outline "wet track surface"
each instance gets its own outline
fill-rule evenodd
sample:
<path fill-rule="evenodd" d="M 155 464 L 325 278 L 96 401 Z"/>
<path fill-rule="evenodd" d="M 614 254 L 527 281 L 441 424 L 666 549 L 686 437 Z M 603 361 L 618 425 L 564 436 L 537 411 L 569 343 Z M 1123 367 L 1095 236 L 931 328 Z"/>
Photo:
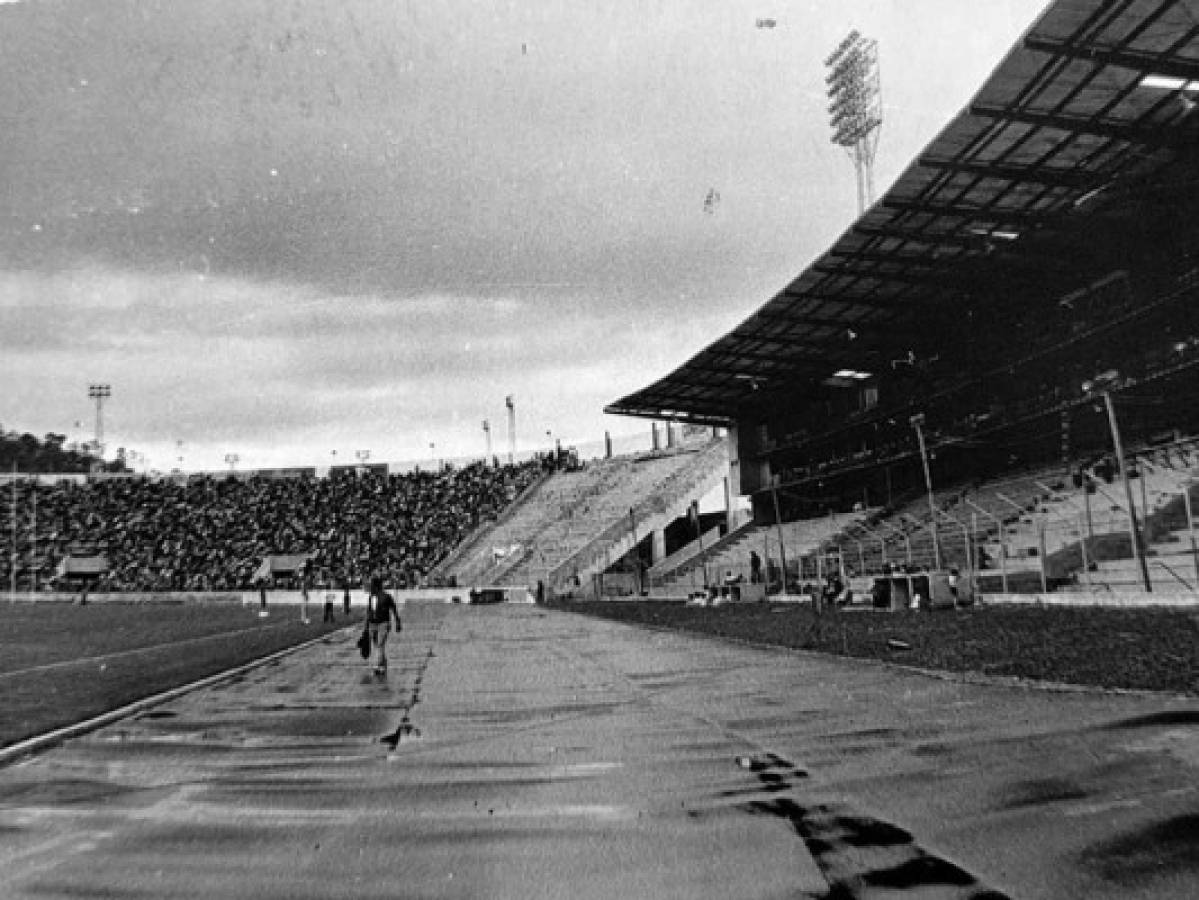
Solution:
<path fill-rule="evenodd" d="M 930 898 L 1199 897 L 1199 703 L 1177 700 L 970 686 L 886 668 L 640 630 L 531 607 L 467 607 L 409 606 L 388 675 L 375 677 L 357 655 L 352 631 L 211 688 L 200 690 L 0 771 L 0 897 L 595 897 Z"/>

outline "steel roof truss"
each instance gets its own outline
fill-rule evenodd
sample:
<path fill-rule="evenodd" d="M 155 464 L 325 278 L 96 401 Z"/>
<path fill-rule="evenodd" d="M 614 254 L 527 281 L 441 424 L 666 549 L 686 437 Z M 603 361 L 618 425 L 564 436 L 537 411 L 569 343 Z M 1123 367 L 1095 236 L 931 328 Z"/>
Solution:
<path fill-rule="evenodd" d="M 1023 41 L 1028 49 L 1081 59 L 1105 65 L 1189 80 L 1199 80 L 1199 60 L 1172 55 L 1168 51 L 1160 53 L 1094 44 L 1082 44 L 1042 37 L 1030 36 Z M 1175 46 L 1195 41 L 1199 35 L 1199 26 L 1193 28 Z"/>
<path fill-rule="evenodd" d="M 997 107 L 976 103 L 969 107 L 970 115 L 1040 128 L 1049 128 L 1076 135 L 1087 134 L 1109 139 L 1152 146 L 1175 146 L 1185 140 L 1184 136 L 1162 127 L 1150 127 L 1133 123 L 1123 123 L 1109 120 L 1103 121 L 1091 118 L 1017 108 Z"/>
<path fill-rule="evenodd" d="M 983 178 L 988 178 L 1016 183 L 1084 189 L 1092 188 L 1103 179 L 1103 175 L 1072 169 L 1041 167 L 1030 167 L 1007 163 L 940 159 L 926 155 L 917 159 L 917 164 L 924 167 Z"/>

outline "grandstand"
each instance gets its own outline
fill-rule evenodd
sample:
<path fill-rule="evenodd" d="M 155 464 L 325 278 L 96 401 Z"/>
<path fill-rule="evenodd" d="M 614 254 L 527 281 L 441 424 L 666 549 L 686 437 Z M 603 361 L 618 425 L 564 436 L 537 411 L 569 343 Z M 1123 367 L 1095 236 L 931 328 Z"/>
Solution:
<path fill-rule="evenodd" d="M 755 523 L 822 518 L 856 509 L 876 510 L 810 548 L 807 562 L 796 560 L 794 577 L 801 579 L 815 560 L 835 556 L 842 567 L 874 572 L 890 566 L 968 570 L 993 590 L 1108 586 L 1111 590 L 1196 589 L 1198 576 L 1188 531 L 1194 446 L 1187 437 L 1199 433 L 1199 241 L 1198 25 L 1185 4 L 1174 0 L 1081 4 L 1059 0 L 1029 29 L 965 108 L 838 240 L 755 313 L 673 372 L 606 408 L 611 413 L 728 428 L 733 491 L 752 498 Z"/>
<path fill-rule="evenodd" d="M 513 465 L 475 463 L 460 469 L 392 472 L 384 465 L 331 470 L 321 477 L 311 469 L 147 477 L 139 475 L 21 474 L 2 478 L 9 503 L 0 505 L 0 528 L 14 536 L 11 552 L 0 558 L 0 581 L 14 593 L 70 592 L 85 586 L 99 594 L 251 592 L 264 583 L 272 588 L 362 586 L 372 575 L 381 574 L 394 590 L 448 586 L 530 589 L 540 582 L 544 592 L 573 594 L 597 590 L 594 579 L 615 568 L 633 579 L 612 578 L 621 593 L 633 592 L 650 560 L 687 538 L 689 513 L 705 495 L 723 489 L 728 469 L 727 440 L 709 430 L 676 439 L 675 429 L 667 429 L 666 447 L 581 463 L 570 450 Z"/>
<path fill-rule="evenodd" d="M 360 471 L 335 471 L 321 479 L 306 471 L 168 477 L 27 475 L 7 477 L 4 491 L 10 502 L 0 506 L 0 525 L 14 538 L 11 552 L 0 557 L 0 583 L 14 591 L 70 590 L 84 578 L 94 590 L 111 593 L 249 591 L 264 574 L 263 561 L 273 557 L 310 560 L 307 576 L 314 585 L 359 585 L 379 573 L 395 588 L 424 584 L 436 563 L 473 530 L 492 519 L 544 473 L 544 462 L 536 460 L 518 465 L 490 466 L 479 463 L 460 469 L 392 473 L 365 468 Z M 296 587 L 302 576 L 292 566 L 285 578 L 269 575 L 273 587 Z"/>
<path fill-rule="evenodd" d="M 721 438 L 707 438 L 662 451 L 614 458 L 595 462 L 575 472 L 558 472 L 532 489 L 492 527 L 468 541 L 438 570 L 452 576 L 457 583 L 497 586 L 541 584 L 552 591 L 566 591 L 581 588 L 631 554 L 638 561 L 642 544 L 650 555 L 654 546 L 665 547 L 665 528 L 685 516 L 693 502 L 719 485 L 727 472 L 727 443 Z"/>
<path fill-rule="evenodd" d="M 838 240 L 741 324 L 663 378 L 611 404 L 606 412 L 669 422 L 667 447 L 637 452 L 570 467 L 468 467 L 435 473 L 344 472 L 165 480 L 89 479 L 75 489 L 14 487 L 15 520 L 4 509 L 0 526 L 14 533 L 12 558 L 0 560 L 0 577 L 30 587 L 47 581 L 68 557 L 105 558 L 112 589 L 244 589 L 267 554 L 310 553 L 329 578 L 357 579 L 381 569 L 402 585 L 541 586 L 549 592 L 684 595 L 729 575 L 748 576 L 751 551 L 762 557 L 767 581 L 777 590 L 799 590 L 831 569 L 861 578 L 894 570 L 961 570 L 983 591 L 1167 592 L 1199 590 L 1190 483 L 1199 457 L 1199 216 L 1199 24 L 1180 0 L 1057 1 L 1024 35 L 968 104 Z M 696 504 L 725 483 L 724 511 L 700 516 Z M 750 521 L 738 520 L 730 495 L 750 498 Z M 673 440 L 680 423 L 691 439 Z"/>

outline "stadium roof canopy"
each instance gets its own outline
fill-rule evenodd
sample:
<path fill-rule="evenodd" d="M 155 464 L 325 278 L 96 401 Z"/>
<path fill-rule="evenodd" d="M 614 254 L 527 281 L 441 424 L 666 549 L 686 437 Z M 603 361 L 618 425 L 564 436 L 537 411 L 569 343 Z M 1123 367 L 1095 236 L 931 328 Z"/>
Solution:
<path fill-rule="evenodd" d="M 1199 23 L 1187 0 L 1057 0 L 1013 48 L 971 102 L 833 246 L 754 314 L 666 377 L 608 406 L 607 413 L 723 425 L 780 392 L 792 398 L 844 378 L 864 378 L 918 348 L 935 352 L 936 323 L 974 304 L 1060 297 L 1117 266 L 1119 257 L 1153 240 L 1146 222 L 1157 228 L 1180 214 L 1181 197 L 1195 197 L 1199 152 Z"/>

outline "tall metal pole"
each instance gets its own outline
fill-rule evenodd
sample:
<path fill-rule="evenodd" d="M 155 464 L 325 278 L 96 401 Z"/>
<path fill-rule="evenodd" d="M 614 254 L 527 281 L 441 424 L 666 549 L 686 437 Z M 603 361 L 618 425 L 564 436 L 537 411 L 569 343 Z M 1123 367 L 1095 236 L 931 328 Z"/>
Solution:
<path fill-rule="evenodd" d="M 485 435 L 486 451 L 486 456 L 485 461 L 489 466 L 493 457 L 492 448 L 492 442 L 490 425 L 489 420 L 484 419 L 482 423 L 482 428 Z"/>
<path fill-rule="evenodd" d="M 12 465 L 11 482 L 12 486 L 11 499 L 11 538 L 12 542 L 11 551 L 11 599 L 16 600 L 17 584 L 17 465 L 15 460 Z"/>
<path fill-rule="evenodd" d="M 910 418 L 910 422 L 916 431 L 927 492 L 930 515 L 935 568 L 939 572 L 942 568 L 942 560 L 940 546 L 937 513 L 925 441 L 922 428 L 924 420 L 923 413 Z"/>
<path fill-rule="evenodd" d="M 1196 545 L 1196 540 L 1192 502 L 1190 494 L 1192 483 L 1189 479 L 1183 489 L 1184 504 L 1187 518 L 1189 539 L 1190 540 L 1192 557 L 1196 572 L 1196 585 L 1199 589 L 1199 549 Z"/>
<path fill-rule="evenodd" d="M 1083 484 L 1084 503 L 1086 522 L 1086 535 L 1089 539 L 1094 537 L 1094 531 L 1090 497 L 1092 484 L 1092 480 L 1090 474 L 1084 473 Z"/>
<path fill-rule="evenodd" d="M 37 554 L 36 539 L 37 517 L 37 484 L 36 477 L 32 483 L 32 517 L 31 540 L 31 573 L 30 592 L 31 596 L 36 590 L 37 586 Z"/>
<path fill-rule="evenodd" d="M 633 507 L 629 507 L 629 514 L 630 532 L 632 543 L 632 548 L 638 597 L 642 591 L 642 580 L 640 556 L 638 548 L 638 540 L 637 536 L 635 511 Z"/>
<path fill-rule="evenodd" d="M 1084 531 L 1084 524 L 1081 514 L 1079 518 L 1081 563 L 1084 583 L 1088 592 L 1091 593 L 1092 589 L 1089 566 L 1089 557 L 1087 549 L 1087 537 Z"/>
<path fill-rule="evenodd" d="M 825 60 L 825 65 L 830 71 L 826 77 L 829 121 L 833 133 L 832 142 L 845 150 L 854 164 L 860 215 L 873 200 L 873 163 L 883 116 L 877 42 L 853 30 Z"/>
<path fill-rule="evenodd" d="M 699 560 L 700 559 L 703 572 L 703 585 L 706 592 L 709 585 L 707 562 L 704 556 L 704 552 L 702 528 L 702 521 L 700 517 L 698 506 L 698 500 L 693 500 L 691 506 L 691 513 L 693 520 L 696 534 Z"/>
<path fill-rule="evenodd" d="M 1045 538 L 1046 524 L 1044 518 L 1039 518 L 1037 522 L 1038 544 L 1038 556 L 1041 586 L 1043 594 L 1048 592 L 1046 564 L 1045 558 L 1046 554 L 1046 542 Z"/>
<path fill-rule="evenodd" d="M 102 458 L 104 454 L 102 409 L 103 401 L 111 395 L 111 386 L 107 384 L 90 384 L 88 391 L 88 396 L 96 401 L 95 444 L 98 455 Z"/>
<path fill-rule="evenodd" d="M 972 535 L 971 539 L 975 551 L 972 555 L 972 566 L 970 574 L 971 598 L 973 599 L 978 595 L 979 573 L 982 567 L 981 555 L 983 551 L 981 543 L 978 538 L 979 534 L 978 517 L 977 512 L 971 512 L 971 527 Z"/>
<path fill-rule="evenodd" d="M 508 419 L 509 445 L 508 461 L 510 465 L 514 464 L 516 440 L 515 407 L 514 395 L 508 395 L 505 400 Z"/>
<path fill-rule="evenodd" d="M 1150 593 L 1152 589 L 1146 561 L 1141 543 L 1140 533 L 1125 461 L 1123 448 L 1114 406 L 1110 391 L 1104 390 L 1103 395 L 1116 454 L 1119 474 L 1123 481 L 1128 505 L 1130 535 L 1132 539 L 1132 551 L 1140 569 L 1145 591 Z"/>
<path fill-rule="evenodd" d="M 772 478 L 771 488 L 776 528 L 778 537 L 780 558 L 781 576 L 781 594 L 785 597 L 787 593 L 786 578 L 787 572 L 785 550 L 781 525 L 780 508 L 777 491 L 777 481 Z"/>

